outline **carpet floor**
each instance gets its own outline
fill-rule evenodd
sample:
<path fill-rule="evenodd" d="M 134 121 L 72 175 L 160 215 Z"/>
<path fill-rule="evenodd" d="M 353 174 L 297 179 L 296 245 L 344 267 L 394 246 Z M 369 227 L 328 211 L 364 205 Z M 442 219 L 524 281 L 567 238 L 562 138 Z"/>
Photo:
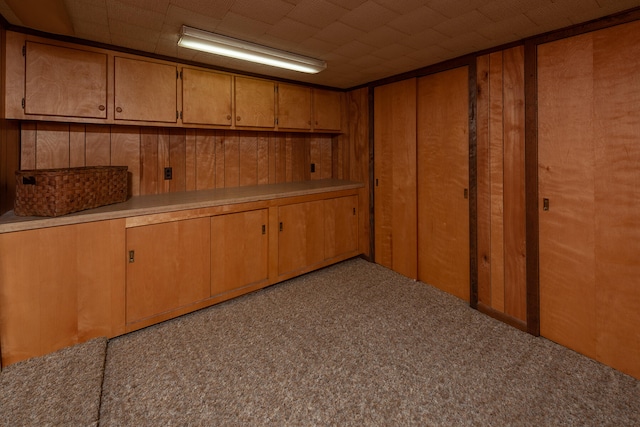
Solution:
<path fill-rule="evenodd" d="M 4 388 L 13 365 L 0 374 L 2 425 L 94 425 L 99 402 L 99 426 L 467 426 L 640 426 L 640 382 L 630 377 L 547 340 L 530 336 L 469 308 L 464 301 L 360 259 L 354 259 L 194 313 L 110 340 L 93 363 L 78 356 L 71 357 L 73 369 L 93 372 L 93 365 L 104 364 L 102 387 L 91 386 L 91 392 L 57 409 L 68 412 L 82 404 L 87 415 L 83 423 L 61 416 L 45 401 L 12 403 Z M 45 375 L 54 393 L 62 393 L 55 401 L 74 399 L 65 395 L 80 393 L 77 383 L 86 382 L 78 372 L 60 374 L 54 365 L 34 380 L 13 376 L 20 394 L 27 395 L 39 377 Z M 28 416 L 33 405 L 44 405 L 51 419 L 38 418 L 36 423 L 6 423 L 8 410 Z M 57 389 L 60 375 L 70 385 Z"/>

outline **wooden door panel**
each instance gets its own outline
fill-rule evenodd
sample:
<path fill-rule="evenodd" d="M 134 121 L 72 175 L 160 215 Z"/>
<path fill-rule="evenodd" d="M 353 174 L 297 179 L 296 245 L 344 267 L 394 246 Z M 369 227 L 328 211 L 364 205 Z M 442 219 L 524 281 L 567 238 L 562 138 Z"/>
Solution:
<path fill-rule="evenodd" d="M 357 251 L 358 247 L 358 196 L 349 196 L 325 200 L 325 259 L 330 259 L 337 256 Z"/>
<path fill-rule="evenodd" d="M 216 216 L 211 218 L 211 295 L 217 295 L 248 285 L 268 280 L 268 209 L 253 211 Z"/>
<path fill-rule="evenodd" d="M 469 207 L 465 192 L 468 188 L 469 143 L 468 126 L 468 66 L 420 78 L 418 82 L 418 219 L 418 279 L 468 301 L 470 292 L 469 267 Z"/>
<path fill-rule="evenodd" d="M 182 112 L 182 123 L 227 126 L 232 125 L 232 76 L 230 75 L 186 68 L 182 69 L 182 101 L 183 105 Z"/>
<path fill-rule="evenodd" d="M 279 254 L 278 271 L 280 275 L 314 265 L 324 260 L 324 200 L 281 206 L 278 211 L 279 221 L 278 255 Z"/>
<path fill-rule="evenodd" d="M 593 130 L 590 118 L 593 107 L 593 48 L 591 35 L 586 35 L 539 46 L 538 52 L 539 181 L 540 289 L 540 331 L 543 336 L 591 357 L 595 357 L 595 265 L 593 220 L 595 215 Z M 543 201 L 549 198 L 549 211 L 543 210 Z"/>
<path fill-rule="evenodd" d="M 127 323 L 131 323 L 203 300 L 210 296 L 210 218 L 205 218 L 193 219 L 132 228 L 127 230 L 127 252 L 134 251 L 134 262 L 127 263 L 127 302 L 126 315 Z"/>
<path fill-rule="evenodd" d="M 341 130 L 342 102 L 342 96 L 341 92 L 318 89 L 313 89 L 314 105 L 314 120 L 313 127 L 317 130 L 332 130 L 339 131 Z"/>
<path fill-rule="evenodd" d="M 375 88 L 374 101 L 374 168 L 375 262 L 411 278 L 417 278 L 417 249 L 416 166 L 416 79 L 407 80 Z"/>
<path fill-rule="evenodd" d="M 633 22 L 593 34 L 594 61 L 594 144 L 596 164 L 595 171 L 595 228 L 596 292 L 595 296 L 597 325 L 596 350 L 598 360 L 635 377 L 640 378 L 640 295 L 640 158 L 640 81 L 637 76 L 640 65 L 640 22 Z"/>
<path fill-rule="evenodd" d="M 311 88 L 303 86 L 284 84 L 278 84 L 278 128 L 302 129 L 307 130 L 311 129 Z"/>
<path fill-rule="evenodd" d="M 103 53 L 92 52 L 32 42 L 28 41 L 26 45 L 25 70 L 25 103 L 24 108 L 25 114 L 97 118 L 105 119 L 107 115 L 107 55 Z"/>
<path fill-rule="evenodd" d="M 177 67 L 172 65 L 119 57 L 115 57 L 115 120 L 127 120 L 177 123 Z"/>
<path fill-rule="evenodd" d="M 260 127 L 273 128 L 275 125 L 275 84 L 271 81 L 240 77 L 235 76 L 235 126 L 240 127 Z"/>

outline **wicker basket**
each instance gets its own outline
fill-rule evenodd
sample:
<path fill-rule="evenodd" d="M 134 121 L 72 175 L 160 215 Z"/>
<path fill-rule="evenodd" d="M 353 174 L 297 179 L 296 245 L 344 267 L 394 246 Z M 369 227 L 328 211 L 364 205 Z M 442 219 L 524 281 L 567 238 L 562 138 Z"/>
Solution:
<path fill-rule="evenodd" d="M 96 167 L 86 167 L 16 171 L 16 198 L 14 208 L 15 215 L 22 216 L 43 216 L 54 217 L 83 210 L 125 201 L 127 197 L 127 183 L 128 175 L 126 166 L 98 166 Z"/>

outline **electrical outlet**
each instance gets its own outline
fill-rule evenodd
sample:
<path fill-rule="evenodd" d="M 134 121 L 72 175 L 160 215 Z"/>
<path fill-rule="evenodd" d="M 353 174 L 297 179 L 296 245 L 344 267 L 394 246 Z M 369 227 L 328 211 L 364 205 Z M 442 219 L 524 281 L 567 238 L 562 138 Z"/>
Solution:
<path fill-rule="evenodd" d="M 172 168 L 170 167 L 165 167 L 164 170 L 164 179 L 167 180 L 172 180 Z"/>
<path fill-rule="evenodd" d="M 315 163 L 312 163 L 311 166 L 311 173 L 315 173 L 315 168 L 316 170 L 315 166 Z"/>

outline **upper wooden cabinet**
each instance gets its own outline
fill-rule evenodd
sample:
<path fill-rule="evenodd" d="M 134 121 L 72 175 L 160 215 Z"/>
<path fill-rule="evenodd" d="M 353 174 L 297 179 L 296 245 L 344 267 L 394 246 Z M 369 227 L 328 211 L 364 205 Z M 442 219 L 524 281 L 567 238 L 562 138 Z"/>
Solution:
<path fill-rule="evenodd" d="M 235 76 L 235 127 L 256 127 L 273 128 L 275 124 L 275 83 L 272 81 Z"/>
<path fill-rule="evenodd" d="M 115 57 L 114 67 L 115 119 L 121 120 L 177 123 L 177 66 L 121 57 Z"/>
<path fill-rule="evenodd" d="M 278 84 L 278 120 L 277 122 L 278 128 L 293 129 L 299 129 L 310 130 L 312 127 L 311 114 L 311 88 L 299 85 L 285 84 Z"/>
<path fill-rule="evenodd" d="M 187 68 L 183 68 L 181 73 L 182 81 L 182 122 L 188 124 L 199 124 L 225 126 L 232 126 L 232 76 L 228 74 L 217 73 Z"/>
<path fill-rule="evenodd" d="M 25 84 L 24 113 L 28 115 L 37 115 L 96 118 L 103 119 L 107 118 L 107 54 L 99 53 L 33 42 L 26 42 L 25 53 Z"/>
<path fill-rule="evenodd" d="M 324 130 L 341 131 L 341 118 L 342 114 L 341 107 L 342 101 L 341 103 L 342 96 L 340 92 L 320 89 L 313 89 L 313 115 L 314 119 L 312 125 L 315 130 Z"/>

